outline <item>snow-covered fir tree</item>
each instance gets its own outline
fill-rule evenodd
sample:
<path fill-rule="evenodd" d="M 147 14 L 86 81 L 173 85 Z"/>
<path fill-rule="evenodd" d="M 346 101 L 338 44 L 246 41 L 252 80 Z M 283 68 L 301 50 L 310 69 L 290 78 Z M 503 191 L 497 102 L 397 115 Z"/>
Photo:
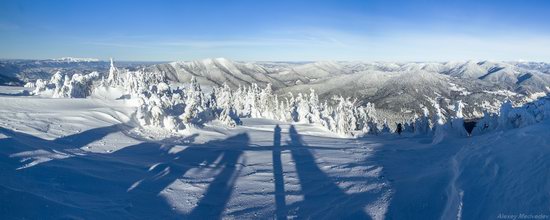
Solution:
<path fill-rule="evenodd" d="M 335 114 L 334 118 L 336 126 L 334 130 L 335 132 L 341 135 L 351 135 L 353 130 L 355 132 L 356 124 L 356 120 L 354 112 L 354 108 L 355 102 L 350 101 L 350 98 L 345 98 L 341 97 L 337 98 L 339 102 L 335 110 Z"/>
<path fill-rule="evenodd" d="M 414 120 L 414 133 L 417 134 L 429 134 L 431 129 L 430 129 L 429 110 L 425 106 L 422 108 L 423 112 L 422 115 Z"/>
<path fill-rule="evenodd" d="M 183 122 L 184 124 L 189 125 L 194 124 L 200 121 L 199 114 L 203 109 L 201 105 L 203 102 L 202 98 L 203 94 L 201 89 L 197 82 L 195 77 L 192 77 L 191 82 L 187 91 L 186 92 L 187 98 L 185 102 L 185 109 L 183 113 L 179 117 Z"/>
<path fill-rule="evenodd" d="M 434 132 L 433 144 L 434 143 L 438 143 L 445 139 L 448 134 L 449 131 L 448 124 L 445 123 L 443 114 L 442 113 L 440 106 L 438 102 L 434 100 L 433 102 L 432 100 L 433 107 L 436 111 L 436 113 L 434 116 L 434 120 L 435 124 L 433 128 Z"/>
<path fill-rule="evenodd" d="M 468 134 L 464 126 L 464 122 L 463 113 L 464 103 L 460 100 L 458 100 L 455 105 L 455 115 L 451 120 L 451 125 L 453 132 L 454 135 L 463 136 L 468 136 Z"/>

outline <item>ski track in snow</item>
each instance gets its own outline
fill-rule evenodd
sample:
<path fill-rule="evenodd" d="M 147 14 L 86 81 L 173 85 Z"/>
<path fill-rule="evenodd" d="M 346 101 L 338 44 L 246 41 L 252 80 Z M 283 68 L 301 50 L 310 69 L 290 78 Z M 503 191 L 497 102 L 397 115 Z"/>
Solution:
<path fill-rule="evenodd" d="M 133 111 L 123 100 L 109 101 L 98 99 L 59 99 L 0 96 L 0 205 L 0 219 L 25 218 L 72 218 L 201 219 L 295 219 L 385 219 L 479 219 L 496 218 L 497 214 L 516 211 L 534 214 L 545 214 L 550 212 L 548 173 L 550 163 L 549 142 L 550 134 L 536 131 L 548 128 L 548 124 L 537 125 L 514 131 L 470 138 L 453 139 L 432 145 L 431 137 L 386 135 L 370 136 L 359 139 L 341 139 L 314 125 L 291 125 L 263 119 L 244 119 L 244 125 L 231 129 L 223 128 L 213 123 L 182 137 L 166 135 L 148 139 L 139 136 L 143 131 L 134 128 L 129 119 Z M 523 140 L 530 140 L 533 148 L 517 148 Z M 533 186 L 535 191 L 519 190 Z M 153 137 L 160 133 L 146 133 Z"/>

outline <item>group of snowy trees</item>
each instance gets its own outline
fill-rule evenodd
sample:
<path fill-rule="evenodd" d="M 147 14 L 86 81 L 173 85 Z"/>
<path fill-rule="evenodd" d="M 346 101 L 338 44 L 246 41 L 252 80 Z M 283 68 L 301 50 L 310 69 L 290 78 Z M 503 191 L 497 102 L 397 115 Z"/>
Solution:
<path fill-rule="evenodd" d="M 207 95 L 202 91 L 200 86 L 194 78 L 187 88 L 176 88 L 172 89 L 168 84 L 164 74 L 149 72 L 142 70 L 132 71 L 116 68 L 111 59 L 111 65 L 107 79 L 101 79 L 100 85 L 106 87 L 115 87 L 122 88 L 130 97 L 138 100 L 138 108 L 136 114 L 137 121 L 143 126 L 148 126 L 166 129 L 172 131 L 180 131 L 192 126 L 200 126 L 205 122 L 219 118 L 228 125 L 234 125 L 238 124 L 238 118 L 230 118 L 230 112 L 224 112 L 219 109 L 216 104 L 215 97 Z"/>
<path fill-rule="evenodd" d="M 499 130 L 505 130 L 524 127 L 550 119 L 550 96 L 546 96 L 535 101 L 515 108 L 513 107 L 511 102 L 506 102 L 502 105 L 498 114 L 485 112 L 484 117 L 479 120 L 476 127 L 473 132 L 475 134 L 482 134 L 490 131 Z"/>
<path fill-rule="evenodd" d="M 225 84 L 219 87 L 215 87 L 209 92 L 204 92 L 194 77 L 187 86 L 171 88 L 164 74 L 142 70 L 132 71 L 116 68 L 112 61 L 108 76 L 99 80 L 99 74 L 95 72 L 85 75 L 75 74 L 71 76 L 55 73 L 49 81 L 38 80 L 25 86 L 35 87 L 34 94 L 51 91 L 52 97 L 82 98 L 90 95 L 94 88 L 99 86 L 122 88 L 129 97 L 139 100 L 139 106 L 135 116 L 141 125 L 161 128 L 177 132 L 192 126 L 200 126 L 208 121 L 217 120 L 231 128 L 240 124 L 240 118 L 264 118 L 287 122 L 318 124 L 333 132 L 345 136 L 357 136 L 365 134 L 375 134 L 392 132 L 386 119 L 379 120 L 374 104 L 360 105 L 349 97 L 335 96 L 329 100 L 320 101 L 318 96 L 312 88 L 308 94 L 288 94 L 280 96 L 274 93 L 270 84 L 262 88 L 255 84 L 234 89 Z M 467 136 L 462 111 L 464 104 L 460 101 L 456 102 L 453 116 L 444 116 L 438 102 L 434 100 L 431 107 L 435 110 L 435 114 L 430 115 L 429 110 L 424 106 L 422 115 L 416 115 L 411 119 L 393 123 L 401 123 L 404 132 L 434 135 L 434 143 L 450 135 Z M 506 129 L 526 126 L 550 117 L 550 105 L 546 99 L 542 99 L 519 108 L 513 108 L 510 102 L 503 104 L 499 114 L 486 113 L 484 118 L 479 121 L 473 133 L 478 134 L 497 129 Z"/>
<path fill-rule="evenodd" d="M 182 130 L 190 126 L 200 125 L 207 121 L 211 120 L 221 116 L 220 112 L 217 110 L 215 100 L 205 96 L 197 82 L 193 80 L 190 86 L 185 90 L 179 88 L 172 90 L 167 84 L 163 82 L 150 86 L 148 90 L 143 90 L 136 96 L 139 100 L 139 105 L 136 116 L 141 125 L 147 126 L 147 125 L 156 127 L 165 128 L 172 131 L 177 131 Z"/>
<path fill-rule="evenodd" d="M 330 105 L 328 101 L 321 103 L 317 94 L 312 89 L 308 95 L 299 93 L 295 95 L 290 93 L 282 99 L 274 93 L 269 83 L 264 89 L 255 84 L 248 86 L 240 86 L 236 89 L 232 89 L 226 84 L 219 87 L 215 87 L 208 93 L 203 91 L 194 77 L 186 87 L 171 88 L 162 74 L 149 73 L 142 70 L 135 71 L 119 70 L 112 65 L 107 79 L 103 79 L 100 84 L 104 86 L 124 88 L 128 96 L 139 99 L 139 105 L 136 116 L 141 125 L 164 128 L 170 130 L 177 131 L 193 126 L 199 126 L 209 121 L 217 120 L 226 125 L 232 127 L 240 124 L 240 118 L 264 118 L 288 122 L 309 123 L 319 124 L 334 132 L 344 135 L 350 135 L 358 131 L 379 133 L 383 129 L 378 127 L 378 123 L 374 116 L 375 110 L 373 105 L 359 106 L 349 98 L 335 97 Z"/>
<path fill-rule="evenodd" d="M 235 90 L 226 85 L 212 88 L 212 92 L 204 93 L 194 77 L 186 87 L 171 88 L 163 73 L 153 73 L 142 70 L 131 71 L 124 69 L 117 69 L 112 62 L 107 78 L 99 78 L 99 74 L 95 72 L 87 75 L 75 74 L 71 77 L 58 72 L 48 81 L 38 80 L 33 84 L 35 94 L 51 91 L 54 98 L 83 98 L 91 94 L 94 88 L 94 80 L 97 86 L 122 88 L 129 97 L 136 98 L 139 104 L 136 114 L 137 121 L 143 126 L 156 127 L 178 132 L 191 126 L 200 126 L 206 122 L 214 120 L 218 120 L 225 125 L 232 127 L 241 124 L 240 118 L 264 118 L 287 122 L 318 124 L 333 132 L 345 136 L 386 133 L 392 132 L 386 120 L 379 121 L 376 117 L 376 110 L 373 104 L 369 103 L 363 106 L 357 104 L 356 100 L 335 96 L 330 100 L 320 101 L 318 96 L 312 88 L 308 94 L 299 93 L 295 95 L 290 93 L 281 98 L 273 92 L 270 83 L 264 89 L 255 84 L 248 86 L 240 86 Z M 405 132 L 429 133 L 432 129 L 427 110 L 423 116 L 403 122 Z"/>
<path fill-rule="evenodd" d="M 331 131 L 346 136 L 370 133 L 378 134 L 384 132 L 391 132 L 387 123 L 380 123 L 375 116 L 376 111 L 373 105 L 369 103 L 365 106 L 358 106 L 356 101 L 349 98 L 335 97 L 331 101 L 327 100 L 321 103 L 317 94 L 312 88 L 309 94 L 299 93 L 295 95 L 291 93 L 281 98 L 273 92 L 270 83 L 263 89 L 255 84 L 248 86 L 240 86 L 236 89 L 232 89 L 226 84 L 220 87 L 214 87 L 210 93 L 204 93 L 194 77 L 186 88 L 178 88 L 172 89 L 163 81 L 146 89 L 140 88 L 129 92 L 140 91 L 133 97 L 138 97 L 140 101 L 137 117 L 142 125 L 146 125 L 165 128 L 172 130 L 179 130 L 191 126 L 196 126 L 215 119 L 228 126 L 233 127 L 240 124 L 240 118 L 262 118 L 288 122 L 319 124 Z M 128 79 L 127 83 L 133 81 Z"/>
<path fill-rule="evenodd" d="M 38 94 L 51 92 L 53 98 L 84 98 L 90 95 L 93 90 L 93 82 L 99 78 L 99 72 L 93 72 L 85 75 L 79 74 L 74 74 L 71 76 L 67 75 L 57 72 L 52 76 L 50 80 L 43 80 L 39 79 L 33 83 L 27 83 L 24 87 L 35 87 L 33 94 Z"/>
<path fill-rule="evenodd" d="M 309 94 L 298 93 L 297 95 L 290 93 L 280 99 L 278 95 L 274 94 L 270 84 L 267 84 L 265 88 L 260 89 L 255 83 L 248 87 L 242 86 L 235 90 L 233 90 L 226 85 L 219 88 L 215 88 L 213 96 L 218 99 L 218 103 L 225 111 L 235 112 L 238 117 L 265 118 L 288 122 L 307 123 L 312 123 L 321 125 L 334 132 L 344 135 L 349 135 L 356 131 L 368 131 L 373 130 L 376 125 L 376 120 L 374 117 L 374 107 L 371 103 L 365 107 L 361 106 L 357 106 L 355 101 L 351 101 L 350 98 L 336 97 L 332 100 L 331 104 L 327 101 L 321 103 L 318 96 L 312 88 Z"/>
<path fill-rule="evenodd" d="M 218 106 L 225 111 L 230 112 L 238 117 L 261 118 L 271 119 L 281 121 L 303 123 L 318 124 L 336 133 L 343 135 L 351 135 L 358 132 L 369 133 L 378 133 L 382 130 L 375 116 L 375 106 L 369 103 L 365 106 L 358 106 L 355 100 L 349 98 L 335 97 L 331 100 L 327 100 L 320 102 L 318 96 L 312 88 L 308 94 L 299 93 L 296 95 L 289 93 L 283 97 L 274 94 L 270 84 L 267 84 L 265 88 L 261 89 L 254 83 L 250 86 L 239 86 L 235 91 L 226 85 L 214 89 L 212 96 L 216 99 Z"/>
<path fill-rule="evenodd" d="M 180 124 L 186 125 L 199 124 L 216 119 L 231 127 L 241 124 L 239 118 L 264 118 L 287 122 L 318 124 L 333 132 L 345 136 L 387 133 L 393 132 L 385 119 L 381 120 L 377 119 L 375 106 L 369 102 L 363 106 L 357 104 L 356 100 L 335 96 L 330 100 L 320 101 L 318 96 L 312 88 L 309 94 L 298 93 L 297 95 L 290 93 L 283 97 L 274 94 L 270 84 L 263 89 L 255 84 L 248 86 L 240 86 L 236 89 L 232 89 L 227 85 L 216 87 L 209 93 L 203 93 L 194 77 L 187 89 L 170 90 L 166 83 L 160 83 L 155 87 L 141 93 L 142 105 L 141 112 L 151 112 L 150 118 L 155 120 L 144 123 L 158 125 L 172 129 L 180 128 Z M 423 114 L 406 121 L 401 122 L 404 132 L 434 135 L 434 141 L 442 140 L 448 136 L 468 136 L 464 126 L 463 110 L 464 104 L 458 100 L 455 104 L 454 115 L 444 116 L 438 103 L 434 102 L 432 107 L 437 111 L 430 117 L 429 111 L 425 107 Z M 520 108 L 512 108 L 510 103 L 506 103 L 502 106 L 500 114 L 488 114 L 477 123 L 474 134 L 480 133 L 493 129 L 505 129 L 521 127 L 538 122 L 545 118 L 550 118 L 550 103 L 540 100 Z M 177 116 L 174 120 L 170 115 Z M 170 119 L 162 118 L 164 115 Z"/>
<path fill-rule="evenodd" d="M 436 113 L 433 121 L 435 122 L 433 128 L 434 135 L 433 142 L 437 143 L 443 140 L 449 136 L 469 136 L 465 128 L 464 123 L 463 112 L 464 104 L 460 100 L 455 103 L 455 115 L 446 119 L 441 113 L 441 109 L 438 103 L 434 101 L 433 103 L 435 110 L 436 108 Z"/>

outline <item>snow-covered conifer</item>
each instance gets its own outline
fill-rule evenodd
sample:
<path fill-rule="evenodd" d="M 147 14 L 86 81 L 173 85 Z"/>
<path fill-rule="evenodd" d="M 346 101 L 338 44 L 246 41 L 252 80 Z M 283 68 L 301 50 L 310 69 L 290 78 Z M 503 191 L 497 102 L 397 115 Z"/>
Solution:
<path fill-rule="evenodd" d="M 384 118 L 381 130 L 379 131 L 382 133 L 392 133 L 391 128 L 390 128 L 386 118 Z"/>
<path fill-rule="evenodd" d="M 436 111 L 435 117 L 434 119 L 435 123 L 434 128 L 434 135 L 432 143 L 436 144 L 437 143 L 441 142 L 442 140 L 448 136 L 449 129 L 449 125 L 444 121 L 444 117 L 441 111 L 440 105 L 437 101 L 433 101 L 432 103 L 434 108 Z"/>
<path fill-rule="evenodd" d="M 334 116 L 335 122 L 335 132 L 341 135 L 351 135 L 353 130 L 355 130 L 356 122 L 355 114 L 353 112 L 354 103 L 348 98 L 347 99 L 340 96 L 341 97 L 337 98 L 339 102 L 336 108 Z"/>
<path fill-rule="evenodd" d="M 232 106 L 229 105 L 224 107 L 221 112 L 218 119 L 224 124 L 227 126 L 232 127 L 234 127 L 241 124 L 241 122 L 238 116 L 235 112 Z"/>
<path fill-rule="evenodd" d="M 430 131 L 430 129 L 429 112 L 428 108 L 424 107 L 422 107 L 423 112 L 421 116 L 417 118 L 416 119 L 414 123 L 415 128 L 414 129 L 415 134 L 428 134 Z"/>
<path fill-rule="evenodd" d="M 196 80 L 195 77 L 192 77 L 190 85 L 186 93 L 187 97 L 185 104 L 185 108 L 183 113 L 178 117 L 187 125 L 192 124 L 196 122 L 202 120 L 198 118 L 200 112 L 203 110 L 201 105 L 202 103 L 202 96 L 201 89 Z"/>
<path fill-rule="evenodd" d="M 455 115 L 452 119 L 451 121 L 451 125 L 454 135 L 463 136 L 467 136 L 468 134 L 464 126 L 463 110 L 464 106 L 464 105 L 461 100 L 458 100 L 455 105 Z"/>
<path fill-rule="evenodd" d="M 498 123 L 498 129 L 502 129 L 501 130 L 512 128 L 513 126 L 510 119 L 510 112 L 512 111 L 513 107 L 511 102 L 510 101 L 506 101 L 506 102 L 502 104 L 500 109 Z"/>
<path fill-rule="evenodd" d="M 292 93 L 289 93 L 290 99 L 286 99 L 286 104 L 288 112 L 289 112 L 290 120 L 294 122 L 298 122 L 300 118 L 299 117 L 298 107 L 297 104 L 298 104 Z"/>
<path fill-rule="evenodd" d="M 276 118 L 275 117 L 274 110 L 275 106 L 273 96 L 274 98 L 272 87 L 270 83 L 268 83 L 264 89 L 260 92 L 259 96 L 257 110 L 258 108 L 258 115 L 263 118 L 272 119 Z"/>

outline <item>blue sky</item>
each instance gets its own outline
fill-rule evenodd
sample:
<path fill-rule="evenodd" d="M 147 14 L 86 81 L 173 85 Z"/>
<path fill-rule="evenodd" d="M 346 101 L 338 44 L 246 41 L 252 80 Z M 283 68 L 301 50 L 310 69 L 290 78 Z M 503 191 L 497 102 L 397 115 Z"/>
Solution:
<path fill-rule="evenodd" d="M 38 59 L 68 56 L 106 59 L 110 57 L 120 60 L 164 61 L 201 59 L 211 57 L 224 57 L 235 60 L 307 61 L 314 60 L 416 61 L 479 60 L 513 60 L 550 61 L 550 1 L 539 0 L 509 1 L 441 1 L 381 1 L 358 0 L 310 1 L 212 0 L 189 1 L 89 0 L 34 0 L 0 0 L 0 58 L 19 58 Z"/>

